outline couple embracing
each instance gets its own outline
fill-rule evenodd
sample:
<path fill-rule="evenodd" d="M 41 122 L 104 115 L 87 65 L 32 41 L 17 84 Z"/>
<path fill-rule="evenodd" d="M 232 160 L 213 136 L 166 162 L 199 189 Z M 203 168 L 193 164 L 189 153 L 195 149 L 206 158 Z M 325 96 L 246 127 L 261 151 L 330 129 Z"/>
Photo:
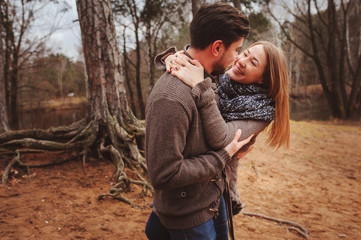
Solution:
<path fill-rule="evenodd" d="M 154 188 L 153 210 L 147 222 L 146 234 L 149 239 L 197 240 L 208 239 L 223 239 L 234 238 L 232 226 L 232 214 L 236 214 L 243 208 L 237 190 L 237 170 L 239 159 L 247 153 L 259 133 L 269 126 L 269 142 L 272 147 L 289 146 L 288 76 L 286 60 L 282 51 L 269 42 L 257 42 L 241 52 L 244 38 L 248 36 L 250 30 L 248 18 L 237 9 L 225 3 L 216 3 L 202 6 L 192 20 L 190 27 L 190 46 L 180 53 L 172 47 L 156 57 L 155 62 L 160 69 L 167 70 L 156 83 L 148 99 L 146 109 L 146 156 L 150 181 Z M 224 74 L 224 70 L 232 63 L 230 67 Z"/>

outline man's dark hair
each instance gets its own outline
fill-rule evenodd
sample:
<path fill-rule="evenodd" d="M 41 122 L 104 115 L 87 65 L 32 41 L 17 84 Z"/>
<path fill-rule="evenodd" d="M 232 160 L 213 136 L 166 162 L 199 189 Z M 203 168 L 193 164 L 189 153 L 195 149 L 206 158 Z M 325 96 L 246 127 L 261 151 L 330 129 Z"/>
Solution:
<path fill-rule="evenodd" d="M 250 31 L 249 20 L 240 10 L 225 3 L 220 2 L 218 3 L 202 5 L 193 19 L 190 25 L 190 30 L 191 46 L 197 49 L 204 49 L 216 40 L 222 40 L 226 48 L 227 48 L 234 42 L 238 41 L 240 37 L 247 37 Z"/>

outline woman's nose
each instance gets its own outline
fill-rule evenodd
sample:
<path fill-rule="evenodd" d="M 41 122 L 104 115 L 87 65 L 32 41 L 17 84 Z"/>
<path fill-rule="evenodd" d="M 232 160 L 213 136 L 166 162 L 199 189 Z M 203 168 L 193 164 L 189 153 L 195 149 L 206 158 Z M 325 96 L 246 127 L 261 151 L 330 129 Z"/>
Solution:
<path fill-rule="evenodd" d="M 238 63 L 239 63 L 241 67 L 245 67 L 245 59 L 240 58 L 238 59 Z"/>

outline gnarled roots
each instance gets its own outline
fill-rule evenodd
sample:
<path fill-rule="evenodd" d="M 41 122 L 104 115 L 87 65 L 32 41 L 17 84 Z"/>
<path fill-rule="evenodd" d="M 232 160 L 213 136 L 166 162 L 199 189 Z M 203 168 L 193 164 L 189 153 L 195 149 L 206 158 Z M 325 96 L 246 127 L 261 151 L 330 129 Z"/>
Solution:
<path fill-rule="evenodd" d="M 147 171 L 146 161 L 138 146 L 137 139 L 144 139 L 145 132 L 144 123 L 138 120 L 137 124 L 128 124 L 122 123 L 122 127 L 114 117 L 108 115 L 105 121 L 89 120 L 84 119 L 68 126 L 57 127 L 44 130 L 37 129 L 33 130 L 25 130 L 11 131 L 0 134 L 0 152 L 7 153 L 10 151 L 16 154 L 6 167 L 2 176 L 2 183 L 4 186 L 7 182 L 10 170 L 16 165 L 27 168 L 42 167 L 63 163 L 65 161 L 81 158 L 84 164 L 91 155 L 101 159 L 108 158 L 114 163 L 115 169 L 114 173 L 115 185 L 111 188 L 109 193 L 101 194 L 97 199 L 102 199 L 107 196 L 113 197 L 131 205 L 135 206 L 132 201 L 126 198 L 123 194 L 129 190 L 131 184 L 142 186 L 141 196 L 145 196 L 149 192 L 154 193 L 150 183 L 141 175 L 146 175 Z M 78 153 L 70 158 L 51 163 L 37 164 L 28 164 L 21 159 L 21 154 L 31 151 L 40 151 L 69 151 Z M 125 168 L 136 170 L 136 179 L 132 179 L 125 173 Z"/>

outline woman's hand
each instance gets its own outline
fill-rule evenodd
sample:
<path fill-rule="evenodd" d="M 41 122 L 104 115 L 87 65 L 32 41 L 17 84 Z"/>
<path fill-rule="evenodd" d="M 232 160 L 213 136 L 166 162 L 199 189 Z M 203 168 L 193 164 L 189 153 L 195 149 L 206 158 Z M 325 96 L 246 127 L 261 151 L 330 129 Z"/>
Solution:
<path fill-rule="evenodd" d="M 228 144 L 225 148 L 225 149 L 229 154 L 232 157 L 238 150 L 249 142 L 254 135 L 254 134 L 251 135 L 247 138 L 241 141 L 238 141 L 241 136 L 242 131 L 239 128 L 236 133 L 234 138 L 231 143 Z M 237 154 L 237 158 L 239 157 Z"/>
<path fill-rule="evenodd" d="M 202 81 L 204 80 L 204 69 L 202 65 L 201 65 L 199 61 L 190 59 L 189 57 L 184 54 L 184 51 L 179 51 L 181 52 L 178 52 L 173 55 L 168 56 L 165 60 L 166 68 L 168 72 L 177 77 L 181 80 L 186 84 L 192 88 L 197 84 Z"/>
<path fill-rule="evenodd" d="M 184 55 L 185 50 L 180 50 L 182 51 L 178 51 L 173 54 L 171 53 L 168 54 L 164 60 L 164 64 L 165 62 L 167 72 L 169 72 L 169 73 L 174 69 L 175 69 L 182 65 L 180 64 L 178 64 L 178 56 L 182 54 L 185 57 L 189 59 L 186 55 Z"/>

